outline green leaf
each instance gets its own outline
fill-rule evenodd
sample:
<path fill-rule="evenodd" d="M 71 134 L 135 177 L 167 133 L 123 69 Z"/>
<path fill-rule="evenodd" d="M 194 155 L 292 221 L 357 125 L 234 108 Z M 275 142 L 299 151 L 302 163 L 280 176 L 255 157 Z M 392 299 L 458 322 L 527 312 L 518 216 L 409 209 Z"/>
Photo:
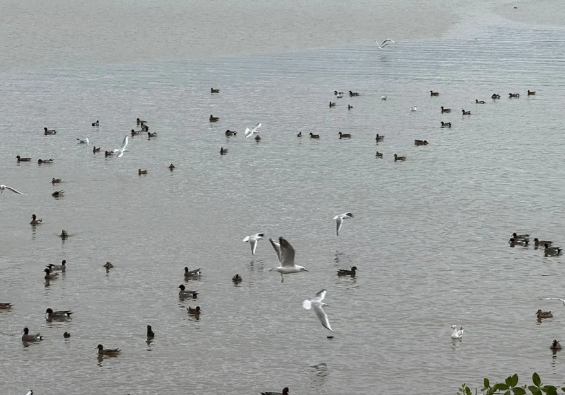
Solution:
<path fill-rule="evenodd" d="M 510 390 L 508 390 L 503 394 L 506 395 L 511 395 L 511 394 Z"/>
<path fill-rule="evenodd" d="M 541 380 L 538 374 L 536 373 L 535 372 L 532 376 L 532 380 L 535 386 L 539 388 L 541 385 Z"/>
<path fill-rule="evenodd" d="M 565 391 L 565 387 L 562 387 L 561 389 L 564 393 Z"/>
<path fill-rule="evenodd" d="M 519 375 L 515 374 L 511 377 L 511 387 L 515 387 L 518 383 L 518 376 Z"/>
<path fill-rule="evenodd" d="M 508 390 L 508 386 L 506 384 L 502 383 L 498 383 L 493 387 L 495 391 L 501 390 L 499 391 L 504 391 Z"/>
<path fill-rule="evenodd" d="M 490 387 L 490 383 L 488 379 L 489 378 L 484 378 L 484 386 L 485 388 L 489 388 Z"/>
<path fill-rule="evenodd" d="M 542 390 L 548 395 L 557 395 L 557 388 L 554 386 L 547 385 L 542 388 Z"/>
<path fill-rule="evenodd" d="M 525 395 L 526 393 L 525 389 L 524 389 L 520 387 L 516 387 L 512 389 L 512 390 L 515 395 Z"/>
<path fill-rule="evenodd" d="M 465 387 L 465 389 L 466 395 L 472 395 L 472 392 L 470 388 L 469 387 Z"/>
<path fill-rule="evenodd" d="M 512 377 L 510 376 L 506 378 L 505 381 L 505 382 L 508 387 L 512 387 L 511 383 L 512 381 Z"/>
<path fill-rule="evenodd" d="M 532 394 L 535 394 L 533 395 L 540 393 L 540 391 L 538 387 L 536 386 L 528 386 L 528 388 Z"/>

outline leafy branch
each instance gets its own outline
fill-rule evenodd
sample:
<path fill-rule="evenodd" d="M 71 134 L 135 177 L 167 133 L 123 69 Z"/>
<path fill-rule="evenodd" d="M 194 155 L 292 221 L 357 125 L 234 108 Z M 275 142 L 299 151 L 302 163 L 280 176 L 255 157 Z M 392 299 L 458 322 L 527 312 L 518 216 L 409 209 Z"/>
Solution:
<path fill-rule="evenodd" d="M 489 381 L 486 377 L 484 380 L 484 387 L 480 390 L 486 395 L 502 394 L 505 395 L 525 395 L 529 392 L 533 395 L 558 395 L 559 388 L 551 385 L 543 385 L 538 374 L 534 373 L 532 376 L 533 385 L 525 385 L 519 386 L 518 383 L 519 379 L 517 374 L 510 376 L 502 383 L 496 383 L 491 386 Z M 471 389 L 466 384 L 462 384 L 457 393 L 459 395 L 473 395 Z M 565 394 L 565 386 L 559 389 Z"/>

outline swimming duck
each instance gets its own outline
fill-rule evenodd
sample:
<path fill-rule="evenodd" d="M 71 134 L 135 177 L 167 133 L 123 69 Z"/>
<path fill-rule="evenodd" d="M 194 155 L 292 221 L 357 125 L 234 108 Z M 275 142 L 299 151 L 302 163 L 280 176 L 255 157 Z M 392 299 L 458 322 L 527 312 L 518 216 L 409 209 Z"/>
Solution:
<path fill-rule="evenodd" d="M 337 95 L 336 96 L 337 99 L 343 98 L 343 94 L 342 93 Z"/>
<path fill-rule="evenodd" d="M 348 106 L 348 110 L 354 109 L 353 108 L 353 106 L 349 105 Z"/>
<path fill-rule="evenodd" d="M 529 242 L 529 240 L 525 239 L 518 239 L 518 240 L 513 237 L 509 239 L 509 243 L 511 247 L 514 247 L 516 245 L 528 246 Z"/>
<path fill-rule="evenodd" d="M 463 327 L 460 327 L 460 329 L 457 329 L 456 325 L 452 325 L 453 333 L 452 331 L 451 338 L 454 339 L 462 339 L 464 331 Z"/>
<path fill-rule="evenodd" d="M 439 96 L 439 92 L 434 92 L 432 89 L 430 92 L 430 96 Z"/>
<path fill-rule="evenodd" d="M 41 223 L 42 221 L 42 219 L 37 219 L 36 215 L 34 213 L 32 216 L 32 220 L 30 222 L 31 225 L 36 225 Z"/>
<path fill-rule="evenodd" d="M 131 135 L 133 136 L 140 135 L 141 133 L 141 131 L 137 131 L 133 129 L 131 129 Z"/>
<path fill-rule="evenodd" d="M 512 239 L 513 237 L 516 241 L 521 240 L 528 240 L 529 242 L 529 234 L 522 234 L 518 235 L 515 231 L 512 235 Z"/>
<path fill-rule="evenodd" d="M 481 101 L 483 100 L 479 101 L 477 98 L 476 100 L 476 104 L 485 104 L 485 101 Z"/>
<path fill-rule="evenodd" d="M 552 241 L 548 241 L 542 240 L 541 241 L 537 238 L 534 238 L 534 241 L 535 247 L 544 246 L 547 244 L 549 246 L 551 246 L 553 242 Z"/>
<path fill-rule="evenodd" d="M 145 124 L 147 121 L 142 120 L 139 118 L 137 118 L 137 124 L 138 126 L 141 125 Z"/>
<path fill-rule="evenodd" d="M 92 123 L 92 126 L 95 127 L 99 127 L 99 120 L 95 121 L 97 122 Z"/>
<path fill-rule="evenodd" d="M 34 334 L 29 334 L 29 330 L 26 326 L 23 331 L 24 331 L 24 333 L 22 337 L 22 341 L 25 342 L 34 342 L 39 341 L 43 339 L 43 336 L 40 335 L 40 333 Z"/>
<path fill-rule="evenodd" d="M 520 96 L 520 94 L 518 93 L 509 93 L 509 98 L 519 98 Z"/>
<path fill-rule="evenodd" d="M 196 291 L 186 290 L 184 285 L 180 284 L 178 288 L 180 288 L 179 295 L 180 298 L 192 297 L 192 298 L 196 299 L 197 297 L 198 292 Z"/>
<path fill-rule="evenodd" d="M 172 163 L 171 163 L 169 167 L 168 167 L 170 170 L 171 171 L 176 168 L 175 167 Z"/>
<path fill-rule="evenodd" d="M 149 325 L 147 325 L 147 338 L 149 339 L 153 339 L 155 336 L 154 332 L 152 331 L 152 327 Z"/>
<path fill-rule="evenodd" d="M 11 303 L 0 303 L 0 309 L 5 309 L 3 310 L 10 309 L 13 305 Z"/>
<path fill-rule="evenodd" d="M 376 135 L 376 139 L 375 137 L 376 142 L 383 141 L 385 136 L 384 136 L 377 134 Z"/>
<path fill-rule="evenodd" d="M 310 138 L 315 139 L 319 139 L 320 137 L 320 135 L 314 134 L 310 132 L 309 134 Z"/>
<path fill-rule="evenodd" d="M 337 104 L 335 102 L 331 102 L 330 100 L 329 105 L 330 108 L 335 106 Z"/>
<path fill-rule="evenodd" d="M 105 157 L 113 156 L 114 154 L 113 152 L 109 151 L 105 151 Z"/>
<path fill-rule="evenodd" d="M 144 170 L 138 169 L 138 175 L 145 175 L 147 174 L 147 170 Z"/>
<path fill-rule="evenodd" d="M 283 388 L 282 393 L 276 392 L 262 392 L 261 395 L 288 395 L 289 393 L 289 389 L 290 388 L 287 387 Z"/>
<path fill-rule="evenodd" d="M 501 96 L 498 94 L 494 93 L 491 97 L 491 99 L 496 100 L 496 99 L 500 99 Z"/>
<path fill-rule="evenodd" d="M 444 128 L 451 128 L 451 122 L 443 122 L 443 120 L 441 123 L 441 127 Z"/>
<path fill-rule="evenodd" d="M 383 154 L 378 152 L 377 150 L 376 155 L 376 157 L 379 158 L 383 158 Z"/>
<path fill-rule="evenodd" d="M 94 146 L 93 149 L 93 153 L 97 153 L 101 151 L 101 147 L 98 147 Z"/>
<path fill-rule="evenodd" d="M 187 310 L 189 314 L 198 315 L 201 313 L 201 310 L 199 306 L 195 307 L 197 308 L 191 308 L 190 305 L 187 309 Z"/>
<path fill-rule="evenodd" d="M 147 132 L 149 131 L 149 127 L 147 125 L 143 124 L 141 124 L 141 132 Z"/>
<path fill-rule="evenodd" d="M 63 336 L 66 340 L 67 339 L 71 337 L 70 333 L 66 332 L 64 332 Z"/>
<path fill-rule="evenodd" d="M 156 139 L 157 135 L 157 132 L 153 132 L 153 133 L 148 132 L 148 138 L 153 138 L 155 137 Z"/>
<path fill-rule="evenodd" d="M 38 162 L 39 165 L 44 164 L 52 164 L 54 161 L 54 159 L 50 159 L 42 160 L 44 159 L 39 159 Z"/>
<path fill-rule="evenodd" d="M 338 132 L 339 136 L 340 136 L 339 139 L 346 138 L 351 138 L 351 134 L 343 134 L 342 132 Z"/>
<path fill-rule="evenodd" d="M 462 110 L 462 115 L 471 115 L 471 111 L 465 111 L 463 108 Z"/>
<path fill-rule="evenodd" d="M 47 127 L 44 127 L 44 135 L 55 135 L 57 133 L 56 130 L 48 130 Z"/>
<path fill-rule="evenodd" d="M 27 162 L 31 161 L 31 158 L 23 158 L 18 155 L 16 158 L 17 158 L 17 162 L 19 163 L 20 162 Z"/>
<path fill-rule="evenodd" d="M 334 91 L 334 95 L 338 96 L 339 95 L 343 95 L 343 92 Z"/>
<path fill-rule="evenodd" d="M 350 276 L 355 277 L 356 275 L 356 270 L 357 270 L 356 266 L 352 266 L 350 270 L 346 269 L 338 269 L 337 274 L 339 276 Z"/>
<path fill-rule="evenodd" d="M 406 156 L 398 156 L 396 153 L 394 156 L 395 163 L 397 161 L 404 161 L 406 160 Z"/>
<path fill-rule="evenodd" d="M 52 196 L 55 197 L 60 197 L 64 195 L 64 191 L 62 190 L 58 190 L 60 191 L 56 191 L 52 193 Z"/>
<path fill-rule="evenodd" d="M 232 131 L 228 129 L 227 131 L 226 129 L 225 135 L 228 137 L 232 136 L 236 136 L 237 132 L 236 131 Z"/>
<path fill-rule="evenodd" d="M 231 278 L 234 283 L 238 283 L 242 282 L 242 277 L 238 274 L 237 274 Z"/>
<path fill-rule="evenodd" d="M 257 142 L 261 141 L 261 137 L 257 134 L 255 137 L 255 141 Z M 226 151 L 227 153 L 227 148 Z"/>
<path fill-rule="evenodd" d="M 555 339 L 552 343 L 552 345 L 550 347 L 551 350 L 557 351 L 562 349 L 562 347 L 558 341 L 556 340 Z"/>
<path fill-rule="evenodd" d="M 538 309 L 538 311 L 536 313 L 537 318 L 540 319 L 549 318 L 553 318 L 553 315 L 551 311 L 544 312 L 540 309 Z"/>
<path fill-rule="evenodd" d="M 442 106 L 441 107 L 441 113 L 450 113 L 451 111 L 451 109 L 445 108 Z"/>
<path fill-rule="evenodd" d="M 222 146 L 220 150 L 220 155 L 226 155 L 228 153 L 228 149 L 226 148 L 225 150 Z"/>
<path fill-rule="evenodd" d="M 528 90 L 527 93 L 528 96 L 536 95 L 536 93 L 537 92 L 533 91 Z"/>
<path fill-rule="evenodd" d="M 219 117 L 215 117 L 212 115 L 210 115 L 209 120 L 211 122 L 217 122 L 219 119 Z"/>
<path fill-rule="evenodd" d="M 65 320 L 69 318 L 70 318 L 71 314 L 74 314 L 70 311 L 54 311 L 50 308 L 49 307 L 46 311 L 46 317 L 47 321 L 58 320 Z"/>
<path fill-rule="evenodd" d="M 184 275 L 185 279 L 191 277 L 199 277 L 201 274 L 201 270 L 200 268 L 192 270 L 189 270 L 188 267 L 185 267 L 184 270 Z"/>
<path fill-rule="evenodd" d="M 60 236 L 63 240 L 67 239 L 70 235 L 68 234 L 66 230 L 62 230 L 61 234 L 59 234 L 59 238 Z"/>
<path fill-rule="evenodd" d="M 59 183 L 61 183 L 61 179 L 58 179 L 52 178 L 52 184 Z"/>
<path fill-rule="evenodd" d="M 556 256 L 561 254 L 562 250 L 562 248 L 558 247 L 550 247 L 547 243 L 544 245 L 545 249 L 544 250 L 545 256 Z"/>
<path fill-rule="evenodd" d="M 106 262 L 103 266 L 106 270 L 107 272 L 112 268 L 115 266 L 111 263 L 109 262 Z"/>
<path fill-rule="evenodd" d="M 66 260 L 62 260 L 62 261 L 61 265 L 59 265 L 49 264 L 47 267 L 51 272 L 56 271 L 61 271 L 65 272 L 66 270 Z"/>
<path fill-rule="evenodd" d="M 349 92 L 349 96 L 352 97 L 356 96 L 360 96 L 361 95 L 357 92 L 354 92 L 350 90 Z"/>
<path fill-rule="evenodd" d="M 220 89 L 217 89 L 211 88 L 211 92 L 212 94 L 217 93 L 221 92 L 220 91 Z"/>
<path fill-rule="evenodd" d="M 51 273 L 50 269 L 48 268 L 44 269 L 45 274 L 44 279 L 48 281 L 50 280 L 57 279 L 59 275 L 58 273 Z"/>
<path fill-rule="evenodd" d="M 426 145 L 430 144 L 425 140 L 415 140 L 415 145 L 417 146 Z"/>
<path fill-rule="evenodd" d="M 302 132 L 299 132 L 297 135 L 297 137 L 300 137 L 298 138 L 302 137 Z"/>
<path fill-rule="evenodd" d="M 105 355 L 108 356 L 116 356 L 122 351 L 119 349 L 105 349 L 104 350 L 103 345 L 99 344 L 97 347 L 99 356 Z"/>
<path fill-rule="evenodd" d="M 386 95 L 382 95 L 384 96 L 381 96 L 381 100 L 387 100 L 387 96 Z"/>

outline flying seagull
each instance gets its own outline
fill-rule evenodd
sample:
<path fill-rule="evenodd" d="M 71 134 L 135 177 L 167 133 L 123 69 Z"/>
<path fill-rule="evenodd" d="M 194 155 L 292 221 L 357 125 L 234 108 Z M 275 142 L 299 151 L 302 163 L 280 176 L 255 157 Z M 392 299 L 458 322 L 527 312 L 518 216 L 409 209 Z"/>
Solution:
<path fill-rule="evenodd" d="M 11 187 L 4 185 L 0 185 L 0 193 L 1 193 L 6 189 L 10 190 L 15 193 L 24 195 L 28 195 L 26 194 L 21 192 Z"/>
<path fill-rule="evenodd" d="M 380 43 L 380 45 L 378 41 L 376 41 L 378 48 L 382 50 L 385 47 L 391 43 L 395 43 L 396 42 L 390 39 L 387 39 Z"/>
<path fill-rule="evenodd" d="M 272 269 L 269 271 L 275 270 L 281 274 L 281 282 L 284 282 L 283 274 L 299 273 L 297 272 L 309 271 L 302 266 L 294 264 L 295 251 L 288 241 L 286 241 L 283 237 L 279 237 L 279 243 L 275 242 L 271 237 L 269 240 L 276 252 L 279 260 L 280 266 Z"/>
<path fill-rule="evenodd" d="M 324 289 L 317 293 L 315 297 L 310 300 L 303 300 L 303 307 L 308 310 L 313 309 L 321 323 L 324 327 L 331 331 L 333 331 L 329 322 L 327 315 L 323 309 L 323 306 L 328 306 L 327 304 L 322 302 L 326 295 L 327 291 Z"/>
<path fill-rule="evenodd" d="M 351 218 L 353 218 L 353 214 L 349 212 L 343 214 L 337 215 L 333 218 L 336 222 L 336 235 L 339 236 L 339 232 L 342 226 L 343 220 Z"/>
<path fill-rule="evenodd" d="M 255 255 L 256 250 L 257 246 L 257 242 L 262 239 L 263 239 L 264 235 L 263 233 L 258 233 L 250 236 L 246 236 L 243 240 L 243 242 L 248 242 L 250 243 L 252 255 Z"/>

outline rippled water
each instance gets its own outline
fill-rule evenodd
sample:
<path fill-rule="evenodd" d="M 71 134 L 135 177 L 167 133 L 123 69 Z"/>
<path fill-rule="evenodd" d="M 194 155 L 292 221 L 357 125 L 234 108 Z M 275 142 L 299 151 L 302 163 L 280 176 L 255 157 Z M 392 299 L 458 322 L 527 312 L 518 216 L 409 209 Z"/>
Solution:
<path fill-rule="evenodd" d="M 524 376 L 536 371 L 549 383 L 558 384 L 564 370 L 559 353 L 555 359 L 547 347 L 562 334 L 562 305 L 539 299 L 560 294 L 562 258 L 547 258 L 532 248 L 509 248 L 506 242 L 513 230 L 562 243 L 562 108 L 565 101 L 564 31 L 498 25 L 470 38 L 399 42 L 383 51 L 359 45 L 273 54 L 186 61 L 129 63 L 14 71 L 1 75 L 0 169 L 3 183 L 31 193 L 25 197 L 6 192 L 1 197 L 0 301 L 14 302 L 13 310 L 0 312 L 0 359 L 6 379 L 0 383 L 1 393 L 21 393 L 33 387 L 37 394 L 81 393 L 89 394 L 257 393 L 289 386 L 294 394 L 312 394 L 437 392 L 453 393 L 462 382 L 478 387 L 485 376 L 501 379 L 514 372 Z M 260 231 L 271 237 L 284 236 L 297 250 L 297 261 L 311 271 L 287 277 L 284 283 L 270 270 L 277 258 L 267 240 L 260 243 L 254 260 L 242 237 Z M 76 143 L 75 137 L 89 136 L 92 144 L 107 149 L 117 148 L 137 117 L 147 119 L 158 139 L 133 138 L 125 157 L 107 159 Z M 335 330 L 334 339 L 300 303 L 322 288 L 328 288 L 327 313 Z M 177 294 L 184 266 L 203 269 L 203 277 L 186 285 L 201 292 L 197 301 L 179 302 Z M 40 270 L 65 258 L 69 264 L 65 276 L 45 287 Z M 75 310 L 73 321 L 47 324 L 42 316 L 47 307 Z M 45 335 L 45 341 L 24 349 L 18 337 L 24 325 Z M 118 358 L 98 360 L 95 348 L 98 343 L 124 350 Z M 336 238 L 332 216 L 347 210 L 355 214 Z M 243 139 L 243 130 L 261 120 L 261 143 Z M 15 155 L 55 159 L 55 164 L 15 163 Z M 452 343 L 449 336 L 452 323 L 466 327 L 464 341 Z M 354 265 L 360 269 L 356 279 L 337 278 L 334 271 Z M 555 318 L 538 325 L 534 313 L 539 308 L 555 311 Z M 361 91 L 362 97 L 334 99 L 333 89 Z M 202 306 L 200 321 L 186 315 L 188 306 Z M 157 336 L 150 345 L 145 342 L 145 326 L 150 324 Z M 44 220 L 35 230 L 28 224 L 32 212 Z M 319 141 L 296 137 L 297 132 L 321 134 Z M 62 228 L 74 235 L 63 243 L 57 236 Z M 242 286 L 234 286 L 229 279 L 238 272 L 243 278 Z M 59 130 L 57 136 L 42 136 L 43 126 Z M 65 189 L 65 197 L 57 200 L 49 195 L 56 189 Z M 408 157 L 405 163 L 393 163 L 394 152 Z M 234 139 L 223 136 L 227 128 L 241 132 Z M 414 147 L 413 139 L 428 139 L 429 146 Z M 108 275 L 101 266 L 108 260 L 116 266 Z M 338 140 L 338 131 L 353 134 L 352 140 Z M 386 135 L 384 143 L 374 144 L 375 133 Z M 453 129 L 440 129 L 440 121 L 452 121 Z M 440 105 L 452 108 L 454 113 L 440 115 Z M 53 188 L 51 177 L 61 177 L 65 182 Z M 519 100 L 506 98 L 514 90 L 523 94 Z M 210 86 L 221 88 L 220 95 L 209 95 Z M 221 118 L 215 125 L 208 122 L 210 113 Z M 536 97 L 525 97 L 526 89 L 537 90 Z M 220 146 L 230 148 L 227 156 L 219 156 Z M 441 91 L 440 97 L 429 97 L 429 89 Z M 498 102 L 489 98 L 495 91 L 503 96 Z M 61 337 L 65 330 L 73 334 L 68 342 Z M 148 169 L 147 176 L 138 176 L 137 168 Z M 374 159 L 376 150 L 385 153 L 382 160 Z M 337 100 L 337 107 L 328 109 L 329 100 Z M 461 107 L 473 113 L 462 118 Z M 89 124 L 99 118 L 99 130 Z"/>

